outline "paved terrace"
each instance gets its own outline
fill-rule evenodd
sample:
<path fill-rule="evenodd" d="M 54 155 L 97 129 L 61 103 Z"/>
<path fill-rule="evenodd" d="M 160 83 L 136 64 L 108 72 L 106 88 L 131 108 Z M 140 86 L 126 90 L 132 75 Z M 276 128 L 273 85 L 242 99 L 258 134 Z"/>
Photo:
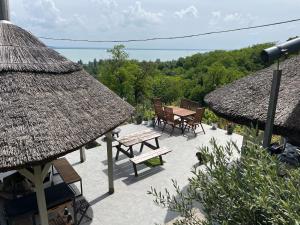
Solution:
<path fill-rule="evenodd" d="M 153 197 L 146 194 L 152 185 L 160 191 L 167 187 L 172 193 L 173 189 L 171 179 L 176 179 L 182 189 L 188 184 L 188 178 L 192 176 L 191 170 L 193 166 L 197 164 L 197 160 L 195 154 L 200 146 L 209 144 L 210 139 L 214 137 L 219 144 L 224 144 L 230 140 L 235 141 L 239 147 L 242 143 L 242 136 L 235 134 L 231 135 L 227 135 L 224 129 L 211 130 L 210 126 L 204 125 L 206 135 L 198 127 L 196 138 L 191 132 L 181 136 L 180 130 L 175 130 L 173 136 L 169 136 L 169 131 L 167 128 L 159 139 L 160 146 L 169 148 L 173 151 L 163 157 L 164 165 L 150 168 L 142 164 L 138 165 L 139 177 L 135 177 L 132 164 L 126 156 L 120 153 L 119 160 L 115 162 L 114 171 L 114 177 L 115 193 L 111 195 L 108 194 L 108 186 L 106 152 L 106 144 L 100 137 L 101 146 L 86 150 L 86 162 L 82 163 L 79 162 L 80 158 L 79 151 L 74 152 L 66 156 L 69 161 L 82 178 L 83 184 L 83 195 L 91 205 L 88 213 L 94 219 L 90 222 L 84 220 L 82 224 L 103 225 L 145 225 L 164 224 L 169 222 L 179 215 L 157 206 L 153 203 Z M 120 137 L 134 132 L 146 129 L 154 129 L 144 125 L 127 124 L 121 127 Z M 140 145 L 137 145 L 133 150 L 138 152 Z M 143 152 L 152 150 L 145 146 Z M 161 128 L 154 128 L 158 131 L 161 132 Z M 116 150 L 114 147 L 113 152 L 115 157 Z M 0 218 L 2 224 L 4 217 Z"/>
<path fill-rule="evenodd" d="M 81 165 L 79 162 L 79 151 L 67 155 L 67 158 L 82 178 L 83 180 L 83 190 L 84 196 L 90 203 L 92 207 L 89 213 L 93 215 L 93 221 L 85 224 L 102 225 L 122 225 L 126 224 L 135 225 L 154 225 L 155 223 L 164 224 L 175 218 L 177 215 L 165 209 L 160 208 L 153 203 L 153 197 L 145 194 L 152 186 L 160 190 L 167 188 L 173 191 L 171 179 L 176 179 L 182 188 L 188 184 L 188 177 L 192 177 L 191 169 L 197 162 L 195 155 L 199 146 L 208 145 L 209 141 L 212 137 L 216 138 L 218 143 L 223 144 L 230 140 L 234 140 L 240 147 L 242 143 L 242 136 L 235 134 L 227 136 L 226 131 L 220 129 L 211 131 L 210 126 L 204 125 L 205 134 L 198 129 L 198 134 L 196 139 L 192 133 L 183 137 L 178 129 L 171 137 L 168 133 L 167 128 L 159 140 L 160 146 L 167 147 L 173 151 L 163 157 L 165 162 L 163 166 L 159 166 L 152 168 L 147 167 L 142 164 L 138 166 L 139 177 L 135 177 L 132 165 L 128 158 L 121 153 L 119 159 L 115 164 L 114 171 L 114 175 L 115 192 L 112 196 L 107 194 L 108 188 L 106 153 L 106 144 L 104 141 L 101 146 L 91 149 L 86 150 L 87 161 Z M 120 136 L 148 128 L 144 125 L 139 125 L 129 124 L 121 127 L 121 131 Z M 143 152 L 150 151 L 145 145 Z M 135 151 L 139 151 L 140 146 L 136 146 Z M 114 147 L 114 155 L 116 151 Z"/>

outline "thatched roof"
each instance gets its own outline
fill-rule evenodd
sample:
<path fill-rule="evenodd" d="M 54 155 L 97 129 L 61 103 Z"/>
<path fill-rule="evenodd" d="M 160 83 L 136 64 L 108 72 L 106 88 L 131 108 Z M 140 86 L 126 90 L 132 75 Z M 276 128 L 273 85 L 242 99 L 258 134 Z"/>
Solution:
<path fill-rule="evenodd" d="M 205 101 L 215 113 L 227 119 L 240 124 L 250 125 L 251 124 L 258 124 L 261 129 L 264 129 L 266 119 L 271 86 L 272 76 L 275 65 L 257 72 L 251 75 L 236 81 L 230 84 L 220 88 L 210 93 L 205 97 Z M 279 134 L 283 136 L 288 137 L 291 142 L 300 146 L 300 56 L 296 56 L 280 63 L 280 66 L 283 71 L 275 120 L 274 133 Z"/>
<path fill-rule="evenodd" d="M 30 33 L 12 24 L 0 23 L 0 171 L 22 168 L 31 165 L 44 163 L 78 149 L 87 143 L 95 139 L 123 123 L 133 113 L 133 107 L 124 101 L 106 87 L 84 71 L 79 65 L 70 61 L 55 51 L 48 48 Z"/>

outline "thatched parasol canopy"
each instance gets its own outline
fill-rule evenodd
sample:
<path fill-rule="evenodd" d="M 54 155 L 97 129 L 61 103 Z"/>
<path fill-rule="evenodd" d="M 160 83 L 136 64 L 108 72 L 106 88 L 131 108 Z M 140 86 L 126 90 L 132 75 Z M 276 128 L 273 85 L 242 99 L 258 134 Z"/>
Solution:
<path fill-rule="evenodd" d="M 264 129 L 267 114 L 271 85 L 273 72 L 275 65 L 257 72 L 255 74 L 248 76 L 216 90 L 210 93 L 205 97 L 205 101 L 216 114 L 227 119 L 240 124 L 250 125 L 251 123 L 254 125 L 258 124 L 259 128 Z M 297 145 L 300 145 L 300 56 L 296 56 L 279 63 L 282 70 L 282 77 L 273 131 L 277 134 L 288 137 L 290 142 Z"/>
<path fill-rule="evenodd" d="M 68 60 L 55 51 L 48 48 L 34 36 L 21 28 L 3 21 L 0 25 L 0 154 L 0 172 L 14 169 L 18 169 L 47 162 L 80 148 L 84 145 L 116 127 L 125 121 L 135 109 L 83 70 L 79 65 Z"/>

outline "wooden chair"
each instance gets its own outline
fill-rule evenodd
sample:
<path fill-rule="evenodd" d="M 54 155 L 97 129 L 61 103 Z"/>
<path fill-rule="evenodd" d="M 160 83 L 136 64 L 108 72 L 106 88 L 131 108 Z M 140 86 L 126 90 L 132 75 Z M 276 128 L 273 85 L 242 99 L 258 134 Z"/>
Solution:
<path fill-rule="evenodd" d="M 160 98 L 153 98 L 153 105 L 158 105 L 162 107 L 162 102 Z"/>
<path fill-rule="evenodd" d="M 195 116 L 191 119 L 188 119 L 186 122 L 186 124 L 184 130 L 187 128 L 190 129 L 190 128 L 194 131 L 195 137 L 196 135 L 196 128 L 200 125 L 205 135 L 205 131 L 202 125 L 202 120 L 205 110 L 205 108 L 198 108 L 197 107 L 196 112 Z"/>
<path fill-rule="evenodd" d="M 198 102 L 196 102 L 191 100 L 187 100 L 188 104 L 188 108 L 189 110 L 196 111 L 198 107 L 199 109 L 200 105 Z"/>
<path fill-rule="evenodd" d="M 185 99 L 181 99 L 180 107 L 183 108 L 188 109 L 193 111 L 197 111 L 195 110 L 200 107 L 200 104 L 197 102 L 187 99 L 183 98 Z"/>
<path fill-rule="evenodd" d="M 164 126 L 162 130 L 164 131 L 165 128 L 167 124 L 171 126 L 172 126 L 172 130 L 170 134 L 171 135 L 173 134 L 174 128 L 178 126 L 179 125 L 181 125 L 181 123 L 180 119 L 175 119 L 174 117 L 173 108 L 168 107 L 164 107 L 164 111 L 165 121 Z"/>
<path fill-rule="evenodd" d="M 156 117 L 156 119 L 154 123 L 154 128 L 157 123 L 158 127 L 163 121 L 163 123 L 165 122 L 165 118 L 164 111 L 162 107 L 162 105 L 158 104 L 154 104 L 154 109 Z"/>
<path fill-rule="evenodd" d="M 87 212 L 90 207 L 90 205 L 85 198 L 81 198 L 83 199 L 76 200 L 75 205 L 75 212 L 76 212 L 75 214 L 80 216 L 79 220 L 78 220 L 77 224 L 80 224 L 83 219 L 84 218 L 85 218 L 89 221 L 92 221 L 92 219 L 87 213 Z"/>
<path fill-rule="evenodd" d="M 181 108 L 189 109 L 189 107 L 188 100 L 184 98 L 182 100 L 181 98 L 180 107 Z"/>

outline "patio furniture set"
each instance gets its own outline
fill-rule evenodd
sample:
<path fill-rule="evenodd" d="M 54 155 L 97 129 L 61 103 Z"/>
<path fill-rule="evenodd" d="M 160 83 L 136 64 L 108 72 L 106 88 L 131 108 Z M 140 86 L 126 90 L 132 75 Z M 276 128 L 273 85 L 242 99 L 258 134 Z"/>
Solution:
<path fill-rule="evenodd" d="M 148 129 L 141 131 L 132 133 L 121 137 L 117 136 L 113 136 L 113 140 L 117 142 L 118 144 L 114 146 L 117 150 L 115 158 L 116 162 L 119 158 L 120 152 L 129 158 L 132 163 L 134 171 L 135 176 L 138 177 L 137 165 L 145 162 L 150 159 L 158 157 L 162 166 L 163 163 L 162 156 L 172 151 L 164 147 L 159 147 L 159 137 L 161 137 L 161 133 Z M 133 147 L 140 144 L 139 152 L 138 154 L 134 154 Z M 152 150 L 149 152 L 142 153 L 145 145 Z M 118 134 L 120 133 L 120 129 L 118 127 Z M 154 144 L 150 143 L 151 141 L 156 143 Z"/>
<path fill-rule="evenodd" d="M 163 106 L 163 105 L 160 99 L 154 99 L 153 102 L 156 118 L 154 125 L 159 125 L 163 124 L 162 130 L 164 131 L 167 124 L 172 127 L 170 135 L 172 135 L 175 128 L 180 128 L 183 135 L 186 129 L 193 130 L 195 136 L 197 135 L 196 130 L 197 127 L 201 126 L 203 132 L 205 135 L 205 131 L 202 125 L 202 120 L 205 110 L 205 108 L 200 107 L 198 103 L 187 99 L 182 99 L 181 102 L 180 107 L 174 106 Z"/>
<path fill-rule="evenodd" d="M 49 225 L 66 225 L 73 224 L 78 225 L 82 222 L 83 218 L 87 218 L 89 220 L 93 220 L 87 215 L 87 211 L 90 205 L 84 198 L 78 198 L 82 196 L 82 179 L 66 159 L 65 157 L 52 161 L 52 169 L 48 176 L 52 177 L 51 185 L 45 189 L 45 194 L 47 207 L 49 218 Z M 12 224 L 20 224 L 24 225 L 31 224 L 36 225 L 36 217 L 39 213 L 38 208 L 36 194 L 34 191 L 14 198 L 9 200 L 7 199 L 4 205 L 4 214 L 6 219 L 7 225 Z M 70 185 L 77 182 L 80 182 L 80 194 L 76 195 L 76 190 Z M 63 182 L 53 185 L 53 175 L 59 175 Z M 72 216 L 70 209 L 74 212 Z M 57 173 L 54 173 L 55 169 Z"/>

